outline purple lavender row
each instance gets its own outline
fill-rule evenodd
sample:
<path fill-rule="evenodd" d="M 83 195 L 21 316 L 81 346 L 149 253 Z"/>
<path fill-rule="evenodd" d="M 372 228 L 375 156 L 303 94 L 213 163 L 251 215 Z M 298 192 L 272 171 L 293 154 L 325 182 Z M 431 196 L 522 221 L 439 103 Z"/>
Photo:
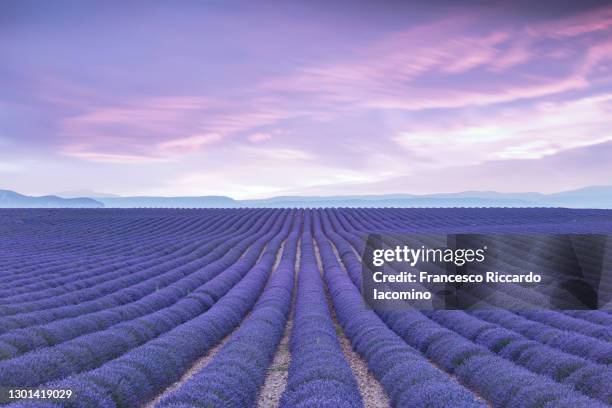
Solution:
<path fill-rule="evenodd" d="M 591 311 L 586 310 L 582 311 L 566 311 L 560 312 L 569 316 L 558 316 L 559 319 L 568 323 L 568 327 L 572 326 L 572 329 L 594 337 L 606 339 L 610 337 L 610 325 L 612 322 L 609 318 L 609 314 L 604 311 Z M 363 251 L 364 240 L 356 234 L 360 232 L 354 229 L 351 231 L 352 237 L 348 236 L 341 231 L 336 231 L 339 233 L 360 251 Z M 342 213 L 330 212 L 329 214 L 330 218 L 339 217 Z M 376 220 L 381 221 L 381 218 L 387 218 L 389 213 L 384 213 Z M 359 220 L 365 224 L 370 222 L 370 219 Z M 605 326 L 604 328 L 596 326 L 590 323 L 594 323 Z M 586 322 L 582 322 L 572 319 L 587 320 Z M 363 235 L 363 228 L 361 232 Z M 585 319 L 586 316 L 590 318 Z M 548 254 L 552 256 L 554 254 Z"/>
<path fill-rule="evenodd" d="M 513 322 L 511 329 L 515 329 L 528 337 L 564 351 L 586 358 L 601 364 L 609 364 L 612 359 L 612 345 L 603 339 L 609 337 L 610 326 L 603 324 L 605 327 L 598 326 L 563 316 L 563 313 L 574 317 L 581 318 L 585 316 L 596 316 L 600 319 L 599 323 L 609 323 L 605 318 L 609 314 L 602 311 L 579 311 L 557 312 L 546 312 L 551 316 L 547 322 L 555 325 L 560 320 L 568 323 L 560 330 L 546 324 L 526 319 L 505 311 L 494 312 L 478 311 L 477 313 L 482 313 L 491 317 L 502 314 L 505 320 Z M 579 332 L 585 332 L 594 336 L 589 338 Z M 359 241 L 351 240 L 351 245 Z M 577 332 L 568 331 L 570 328 Z"/>
<path fill-rule="evenodd" d="M 588 397 L 583 396 L 571 387 L 559 384 L 544 376 L 533 373 L 510 362 L 492 353 L 487 349 L 470 341 L 451 330 L 445 328 L 427 318 L 417 311 L 398 310 L 378 313 L 388 326 L 408 343 L 438 364 L 448 372 L 456 376 L 463 383 L 476 391 L 495 406 L 530 407 L 538 406 L 551 407 L 573 406 L 578 407 L 603 407 L 607 405 Z M 348 269 L 361 266 L 354 253 L 348 250 L 349 243 L 339 234 L 334 231 L 326 213 L 322 217 L 324 231 L 342 255 L 342 260 Z M 352 277 L 359 279 L 358 271 L 353 271 Z M 359 284 L 359 280 L 354 280 L 353 284 Z"/>
<path fill-rule="evenodd" d="M 262 228 L 258 234 L 249 235 L 229 252 L 227 247 L 221 246 L 211 253 L 213 261 L 203 258 L 201 262 L 197 262 L 198 269 L 194 271 L 178 267 L 174 271 L 179 279 L 176 283 L 160 289 L 156 287 L 160 281 L 148 282 L 120 290 L 116 294 L 120 295 L 124 292 L 132 297 L 141 298 L 129 303 L 113 307 L 109 307 L 110 297 L 101 302 L 97 301 L 87 302 L 72 306 L 65 307 L 69 312 L 81 311 L 89 306 L 90 312 L 76 317 L 55 320 L 45 325 L 40 325 L 24 329 L 11 331 L 0 336 L 0 359 L 12 358 L 29 351 L 40 348 L 52 346 L 85 334 L 105 329 L 113 325 L 147 315 L 170 306 L 187 296 L 198 288 L 218 275 L 238 259 L 239 255 L 270 229 L 270 224 Z M 146 289 L 147 295 L 140 297 L 143 293 L 138 291 Z M 57 316 L 57 310 L 52 314 Z M 270 223 L 273 219 L 265 221 Z M 95 307 L 95 311 L 90 311 Z"/>
<path fill-rule="evenodd" d="M 217 228 L 211 231 L 207 228 L 203 231 L 195 231 L 200 239 L 187 241 L 191 249 L 179 243 L 169 244 L 167 240 L 165 247 L 156 248 L 152 253 L 134 255 L 130 254 L 126 259 L 125 255 L 114 256 L 97 264 L 92 268 L 90 263 L 84 261 L 82 257 L 78 258 L 76 264 L 65 259 L 61 267 L 61 273 L 54 273 L 44 267 L 39 267 L 38 273 L 30 279 L 30 283 L 14 289 L 28 289 L 26 294 L 15 296 L 15 292 L 10 292 L 10 296 L 2 299 L 2 303 L 16 303 L 20 301 L 37 299 L 68 292 L 72 289 L 61 285 L 67 282 L 81 281 L 87 278 L 94 277 L 93 283 L 102 281 L 105 277 L 105 273 L 109 272 L 114 273 L 117 269 L 129 267 L 134 270 L 140 270 L 163 261 L 173 260 L 179 256 L 188 255 L 201 242 L 221 238 L 221 235 L 216 234 Z M 40 282 L 36 282 L 44 276 L 50 276 L 53 278 Z M 232 218 L 228 220 L 239 225 L 239 221 Z M 112 241 L 125 239 L 113 237 Z M 191 233 L 191 227 L 189 227 L 187 235 Z M 163 230 L 158 233 L 163 236 Z M 37 293 L 34 290 L 43 290 Z M 209 228 L 215 228 L 214 224 Z"/>
<path fill-rule="evenodd" d="M 113 243 L 113 247 L 104 249 L 108 253 L 102 258 L 88 253 L 75 257 L 60 251 L 62 258 L 59 266 L 49 267 L 48 256 L 48 251 L 42 251 L 42 255 L 36 254 L 32 257 L 27 253 L 21 257 L 42 258 L 36 267 L 37 273 L 25 274 L 25 286 L 41 285 L 60 286 L 56 283 L 58 279 L 69 279 L 80 280 L 84 277 L 101 275 L 104 271 L 99 268 L 106 267 L 108 271 L 114 271 L 119 267 L 124 268 L 133 265 L 144 267 L 155 264 L 161 256 L 161 260 L 169 260 L 176 257 L 190 254 L 187 247 L 236 232 L 249 217 L 228 216 L 211 223 L 204 223 L 204 229 L 200 228 L 201 223 L 199 218 L 194 218 L 192 223 L 182 227 L 185 235 L 175 239 L 167 236 L 163 230 L 146 234 L 132 238 L 121 235 L 89 234 L 82 238 L 101 246 L 109 242 Z M 160 242 L 151 249 L 147 243 L 151 241 Z M 138 245 L 136 249 L 128 248 L 134 243 Z M 9 289 L 15 289 L 14 281 Z M 28 294 L 34 295 L 33 291 L 29 289 Z M 219 227 L 223 233 L 219 235 Z M 255 213 L 251 218 L 256 219 Z"/>
<path fill-rule="evenodd" d="M 599 310 L 578 310 L 574 311 L 564 311 L 564 313 L 568 315 L 579 319 L 586 320 L 590 322 L 608 327 L 612 327 L 612 316 L 609 314 Z"/>
<path fill-rule="evenodd" d="M 592 365 L 583 358 L 591 358 L 595 363 L 608 364 L 612 361 L 612 344 L 589 338 L 581 339 L 581 334 L 563 331 L 552 336 L 540 336 L 536 338 L 551 339 L 551 345 L 568 345 L 562 349 L 567 350 L 582 358 L 576 360 L 570 356 L 564 355 L 546 346 L 542 346 L 546 351 L 545 356 L 555 355 L 560 366 L 569 368 L 549 367 L 545 368 L 552 371 L 559 369 L 560 374 L 550 375 L 558 381 L 562 375 L 566 377 L 576 370 L 573 376 L 564 380 L 568 383 L 574 385 L 579 391 L 607 402 L 609 398 L 609 393 L 602 389 L 601 385 L 610 379 L 609 370 L 598 364 Z M 554 330 L 543 324 L 534 324 L 529 331 L 537 335 Z M 364 242 L 354 236 L 341 235 L 354 245 Z M 544 367 L 537 366 L 534 361 L 526 367 L 536 372 L 543 371 Z M 455 316 L 453 311 L 443 312 L 434 314 L 440 318 L 447 316 Z M 461 329 L 468 329 L 460 324 L 455 324 L 452 329 L 462 334 Z M 530 350 L 536 349 L 540 350 L 539 343 L 529 343 Z M 559 342 L 558 336 L 568 338 L 564 342 Z M 567 312 L 567 313 L 581 315 L 583 311 Z M 606 314 L 596 311 L 599 315 Z M 330 212 L 330 217 L 336 214 Z M 469 324 L 463 318 L 462 322 Z M 579 341 L 580 347 L 575 347 Z M 446 323 L 451 321 L 445 318 Z M 498 312 L 492 312 L 492 316 Z M 587 326 L 593 327 L 587 322 Z M 582 385 L 585 381 L 589 383 Z M 510 333 L 505 333 L 510 336 Z"/>
<path fill-rule="evenodd" d="M 579 356 L 586 358 L 597 363 L 607 365 L 612 364 L 612 344 L 610 343 L 577 333 L 569 331 L 557 329 L 535 321 L 528 320 L 509 311 L 501 310 L 480 310 L 469 312 L 473 315 L 484 320 L 509 329 L 526 337 L 560 350 Z"/>
<path fill-rule="evenodd" d="M 283 335 L 285 326 L 290 312 L 294 283 L 296 250 L 301 228 L 302 216 L 299 211 L 294 217 L 292 229 L 283 246 L 282 256 L 276 269 L 254 307 L 251 314 L 205 367 L 198 371 L 177 389 L 161 400 L 155 407 L 193 407 L 212 406 L 240 408 L 254 406 L 260 389 L 264 382 L 267 370 Z"/>
<path fill-rule="evenodd" d="M 313 245 L 311 212 L 306 212 L 301 247 L 297 294 L 290 343 L 291 358 L 287 386 L 281 398 L 280 408 L 332 407 L 336 408 L 363 407 L 362 399 L 355 379 L 338 342 L 337 335 L 331 316 Z"/>
<path fill-rule="evenodd" d="M 117 285 L 117 281 L 107 283 L 103 286 L 109 293 L 98 296 L 88 301 L 83 301 L 77 304 L 60 304 L 56 307 L 19 314 L 0 318 L 3 326 L 1 332 L 67 318 L 74 317 L 113 307 L 132 303 L 149 294 L 164 288 L 165 284 L 177 279 L 186 277 L 225 255 L 232 247 L 231 242 L 237 243 L 241 239 L 247 241 L 246 245 L 238 245 L 244 250 L 251 240 L 251 234 L 246 233 L 229 243 L 221 241 L 213 243 L 208 254 L 200 259 L 196 258 L 185 265 L 177 261 L 162 264 L 149 269 L 149 276 L 143 271 L 144 278 L 132 285 L 126 286 Z M 266 221 L 262 219 L 257 222 L 254 227 L 261 226 L 259 221 Z M 44 335 L 44 331 L 39 335 Z"/>
<path fill-rule="evenodd" d="M 571 355 L 531 340 L 509 330 L 484 322 L 461 311 L 435 311 L 423 313 L 428 317 L 468 339 L 487 348 L 502 357 L 528 369 L 533 372 L 544 375 L 559 383 L 569 385 L 582 394 L 598 399 L 604 403 L 612 404 L 612 390 L 609 386 L 612 381 L 612 371 L 609 366 L 593 363 L 583 358 Z"/>
<path fill-rule="evenodd" d="M 207 222 L 194 222 L 183 226 L 180 242 L 169 242 L 169 230 L 161 229 L 155 233 L 158 238 L 152 245 L 152 237 L 148 234 L 142 234 L 137 237 L 131 237 L 118 233 L 109 238 L 103 234 L 93 234 L 87 235 L 87 241 L 104 248 L 104 257 L 94 257 L 96 264 L 91 264 L 92 254 L 87 252 L 76 254 L 72 254 L 64 250 L 45 251 L 41 254 L 34 254 L 27 259 L 34 261 L 30 273 L 23 270 L 16 270 L 10 280 L 8 274 L 4 273 L 3 286 L 7 288 L 0 290 L 0 296 L 12 296 L 17 293 L 27 292 L 32 293 L 33 291 L 60 284 L 91 275 L 92 267 L 108 267 L 117 264 L 121 266 L 127 261 L 137 261 L 144 262 L 161 258 L 167 258 L 173 254 L 180 256 L 186 242 L 191 242 L 195 236 L 214 238 L 219 225 L 224 219 L 203 219 Z M 240 225 L 240 219 L 236 217 L 226 217 L 227 227 L 228 232 L 232 230 L 232 224 L 236 227 Z M 10 269 L 11 265 L 7 263 L 4 267 Z M 24 254 L 19 254 L 20 259 L 24 259 Z M 60 259 L 53 261 L 59 255 Z M 123 242 L 127 244 L 117 245 Z M 2 302 L 7 303 L 3 298 Z"/>
<path fill-rule="evenodd" d="M 158 310 L 148 315 L 64 342 L 54 346 L 33 351 L 16 358 L 0 362 L 0 386 L 36 386 L 52 380 L 61 379 L 84 371 L 93 369 L 108 361 L 118 357 L 122 354 L 149 341 L 202 314 L 227 293 L 256 263 L 261 251 L 275 235 L 286 229 L 283 223 L 286 214 L 279 214 L 271 232 L 264 235 L 243 255 L 236 251 L 230 251 L 226 254 L 228 258 L 227 268 L 224 273 L 215 277 L 190 294 L 169 307 Z M 236 264 L 229 266 L 237 260 Z"/>
<path fill-rule="evenodd" d="M 182 258 L 168 257 L 163 264 L 154 260 L 149 264 L 137 265 L 132 268 L 115 267 L 111 273 L 103 275 L 96 285 L 86 285 L 76 281 L 72 291 L 66 292 L 67 287 L 62 289 L 58 295 L 52 290 L 42 292 L 43 297 L 29 302 L 24 302 L 3 306 L 9 310 L 5 314 L 9 316 L 21 313 L 33 312 L 42 309 L 48 309 L 95 299 L 150 278 L 177 267 L 189 261 L 196 261 L 218 247 L 224 246 L 226 250 L 231 249 L 233 244 L 239 241 L 244 233 L 233 237 L 223 237 L 203 245 L 193 244 L 188 247 L 189 253 Z M 260 219 L 255 220 L 259 223 Z"/>
<path fill-rule="evenodd" d="M 320 224 L 326 222 L 324 212 L 315 214 L 315 236 L 324 268 L 325 278 L 330 291 L 339 321 L 343 328 L 353 347 L 368 362 L 368 367 L 379 381 L 389 396 L 393 406 L 404 407 L 444 406 L 471 407 L 485 407 L 486 403 L 472 392 L 463 387 L 442 371 L 435 367 L 415 349 L 407 345 L 399 336 L 389 329 L 373 311 L 365 308 L 361 295 L 338 261 L 332 245 Z"/>
<path fill-rule="evenodd" d="M 77 398 L 59 403 L 60 407 L 81 408 L 99 408 L 138 407 L 158 394 L 171 384 L 177 381 L 188 368 L 235 328 L 252 308 L 264 287 L 272 270 L 278 251 L 289 232 L 289 223 L 285 223 L 281 232 L 270 240 L 259 261 L 244 278 L 206 312 L 163 335 L 127 352 L 117 359 L 110 361 L 96 369 L 59 381 L 47 384 L 48 388 L 74 390 Z M 55 403 L 44 404 L 24 402 L 9 405 L 10 408 L 21 407 L 58 407 Z"/>
<path fill-rule="evenodd" d="M 56 272 L 59 265 L 61 267 L 66 256 L 77 260 L 84 256 L 91 257 L 97 255 L 105 256 L 121 251 L 129 250 L 130 252 L 141 255 L 145 253 L 154 254 L 156 250 L 162 249 L 162 246 L 170 234 L 180 233 L 182 224 L 183 229 L 200 229 L 202 222 L 193 223 L 193 220 L 185 219 L 182 223 L 177 223 L 173 217 L 165 217 L 154 220 L 157 221 L 156 225 L 147 225 L 147 219 L 144 222 L 137 217 L 128 220 L 129 224 L 137 224 L 129 230 L 126 228 L 126 222 L 117 223 L 113 218 L 104 217 L 98 220 L 100 225 L 92 226 L 91 223 L 72 223 L 62 225 L 62 229 L 51 236 L 61 236 L 61 240 L 53 240 L 43 234 L 39 237 L 35 232 L 29 231 L 22 243 L 13 236 L 12 245 L 3 247 L 3 252 L 6 252 L 7 266 L 16 272 L 12 274 L 12 279 L 8 279 L 1 286 L 5 286 L 6 283 L 11 282 L 11 287 L 15 286 L 15 282 L 10 280 L 17 278 L 18 280 L 28 276 L 28 273 L 33 275 L 41 275 L 40 267 L 37 257 L 24 259 L 24 251 L 27 253 L 43 253 L 47 258 L 45 268 L 51 267 L 56 269 L 50 269 L 43 273 Z M 33 251 L 32 241 L 36 241 L 37 238 L 43 240 L 44 246 L 40 251 Z M 163 234 L 156 237 L 150 237 L 155 230 Z M 123 246 L 115 239 L 120 236 Z M 3 274 L 8 278 L 11 278 L 8 273 Z M 210 223 L 212 218 L 208 218 L 207 223 Z M 159 225 L 163 221 L 163 225 Z"/>
<path fill-rule="evenodd" d="M 145 283 L 163 277 L 166 272 L 179 269 L 186 275 L 202 265 L 203 257 L 206 262 L 216 259 L 226 251 L 232 248 L 231 244 L 235 244 L 250 236 L 249 230 L 261 228 L 263 218 L 254 223 L 247 223 L 246 231 L 241 231 L 238 235 L 221 237 L 212 241 L 205 245 L 196 244 L 185 247 L 186 253 L 183 257 L 176 259 L 172 257 L 167 258 L 164 263 L 160 258 L 158 263 L 147 266 L 149 274 L 141 269 L 136 270 L 144 275 L 143 279 L 135 284 Z M 3 318 L 4 324 L 8 330 L 12 327 L 26 327 L 20 322 L 24 321 L 29 323 L 32 316 L 39 316 L 45 313 L 41 310 L 35 310 L 19 314 L 14 314 L 9 317 Z M 62 302 L 53 309 L 54 304 L 50 305 L 47 303 L 42 305 L 44 310 L 51 320 L 75 315 L 67 312 L 74 309 L 70 308 L 66 309 Z M 129 292 L 131 286 L 119 286 L 112 282 L 104 282 L 102 287 L 110 285 L 116 286 L 115 290 L 111 290 L 106 296 L 114 296 L 125 289 Z M 115 273 L 124 275 L 130 272 L 130 268 L 121 269 Z M 123 303 L 135 300 L 133 294 L 128 296 Z M 104 295 L 92 297 L 92 301 L 104 299 Z M 80 293 L 79 302 L 88 304 L 87 299 L 82 299 L 82 293 Z M 163 287 L 160 281 L 158 287 L 156 283 L 155 290 Z M 67 301 L 69 305 L 75 302 Z M 61 314 L 58 308 L 63 308 Z M 106 306 L 112 306 L 112 302 Z"/>
<path fill-rule="evenodd" d="M 523 310 L 519 311 L 516 311 L 517 314 L 530 320 L 539 322 L 563 330 L 568 330 L 590 336 L 596 339 L 608 342 L 612 342 L 612 327 L 604 327 L 584 320 L 571 317 L 555 311 Z"/>

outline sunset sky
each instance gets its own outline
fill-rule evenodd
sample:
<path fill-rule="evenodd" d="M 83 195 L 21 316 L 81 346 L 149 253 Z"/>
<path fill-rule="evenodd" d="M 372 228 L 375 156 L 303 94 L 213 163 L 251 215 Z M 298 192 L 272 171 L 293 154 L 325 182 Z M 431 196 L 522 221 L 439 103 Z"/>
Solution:
<path fill-rule="evenodd" d="M 0 187 L 34 195 L 82 188 L 124 195 L 227 195 L 240 199 L 289 194 L 308 195 L 450 192 L 476 190 L 555 192 L 591 185 L 612 184 L 612 5 L 584 2 L 498 2 L 434 2 L 429 6 L 400 1 L 314 2 L 252 2 L 192 1 L 160 2 L 1 1 L 0 6 Z"/>

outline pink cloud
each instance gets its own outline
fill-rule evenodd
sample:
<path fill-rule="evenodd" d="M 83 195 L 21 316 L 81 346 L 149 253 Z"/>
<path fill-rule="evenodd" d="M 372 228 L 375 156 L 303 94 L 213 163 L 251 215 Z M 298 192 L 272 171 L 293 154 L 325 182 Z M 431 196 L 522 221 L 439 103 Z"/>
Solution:
<path fill-rule="evenodd" d="M 90 24 L 66 26 L 57 13 L 39 17 L 44 24 L 11 24 L 7 32 L 12 40 L 2 42 L 0 54 L 5 55 L 0 106 L 4 131 L 0 139 L 0 172 L 11 171 L 11 177 L 30 171 L 32 180 L 66 174 L 88 181 L 98 178 L 123 185 L 122 190 L 149 189 L 219 193 L 226 185 L 231 193 L 256 194 L 328 183 L 333 185 L 381 181 L 399 174 L 445 174 L 460 166 L 480 166 L 489 161 L 539 160 L 609 140 L 612 114 L 609 92 L 612 80 L 612 6 L 578 14 L 575 7 L 564 8 L 565 18 L 525 12 L 523 7 L 499 5 L 412 7 L 386 4 L 379 11 L 372 2 L 371 9 L 359 7 L 349 13 L 334 7 L 287 6 L 262 9 L 258 19 L 249 11 L 227 10 L 217 14 L 208 9 L 200 15 L 158 14 L 164 30 L 153 24 L 140 27 L 142 15 L 122 16 L 109 36 L 108 28 L 116 13 L 96 17 Z M 43 156 L 41 164 L 57 160 L 69 165 L 62 172 L 11 164 L 34 153 Z M 222 32 L 228 35 L 224 44 L 209 40 Z M 193 174 L 178 184 L 181 174 Z M 88 178 L 76 169 L 89 169 Z"/>
<path fill-rule="evenodd" d="M 282 107 L 267 100 L 253 100 L 215 101 L 194 97 L 178 97 L 171 96 L 145 99 L 137 99 L 119 104 L 101 107 L 95 105 L 85 109 L 82 113 L 64 119 L 61 126 L 65 136 L 63 152 L 81 159 L 130 161 L 137 157 L 147 160 L 158 158 L 175 159 L 182 155 L 196 152 L 206 145 L 218 144 L 236 134 L 263 126 L 274 124 L 283 119 L 305 114 L 305 111 L 286 106 Z M 251 141 L 265 141 L 265 133 L 261 133 Z"/>
<path fill-rule="evenodd" d="M 508 41 L 509 32 L 497 31 L 484 35 L 480 33 L 471 35 L 463 33 L 475 20 L 475 16 L 456 16 L 420 26 L 389 35 L 384 39 L 366 46 L 358 52 L 345 56 L 343 61 L 333 64 L 326 64 L 303 67 L 293 75 L 264 82 L 260 87 L 265 90 L 309 92 L 322 91 L 326 89 L 330 92 L 343 92 L 355 87 L 362 88 L 375 88 L 379 81 L 411 81 L 431 71 L 437 71 L 451 73 L 461 73 L 483 65 L 489 65 L 496 61 L 502 51 L 495 48 Z"/>
<path fill-rule="evenodd" d="M 594 45 L 587 50 L 586 57 L 582 63 L 580 70 L 581 73 L 586 76 L 590 73 L 596 68 L 603 63 L 612 61 L 612 41 L 602 41 Z"/>
<path fill-rule="evenodd" d="M 84 146 L 68 146 L 63 149 L 62 153 L 67 156 L 88 161 L 113 164 L 142 164 L 167 162 L 167 159 L 160 157 L 149 156 L 134 154 L 108 153 L 98 152 L 94 150 L 88 150 L 92 147 Z"/>
<path fill-rule="evenodd" d="M 419 194 L 439 193 L 443 192 L 480 191 L 517 192 L 535 191 L 550 193 L 580 188 L 590 185 L 608 185 L 612 171 L 612 161 L 606 159 L 612 154 L 612 141 L 585 147 L 580 147 L 535 159 L 505 160 L 493 160 L 482 163 L 431 169 L 427 171 L 407 172 L 373 182 L 320 184 L 286 191 L 281 194 L 334 195 L 367 194 L 396 194 L 400 191 Z"/>
<path fill-rule="evenodd" d="M 500 25 L 497 29 L 487 31 L 477 26 L 478 15 L 459 15 L 390 35 L 383 39 L 365 46 L 357 52 L 343 56 L 338 62 L 317 64 L 299 69 L 292 75 L 267 81 L 259 85 L 262 91 L 300 95 L 305 104 L 336 104 L 337 109 L 387 108 L 416 110 L 420 109 L 477 106 L 550 96 L 569 91 L 585 89 L 591 86 L 589 75 L 594 67 L 610 57 L 610 48 L 588 34 L 612 28 L 607 19 L 612 19 L 612 7 L 600 10 L 601 15 L 588 13 L 550 23 L 536 23 L 526 28 Z M 560 31 L 564 27 L 575 27 L 571 30 Z M 561 31 L 564 39 L 555 39 Z M 540 75 L 532 75 L 535 66 Z"/>
<path fill-rule="evenodd" d="M 471 106 L 482 106 L 552 95 L 567 91 L 587 88 L 590 84 L 584 77 L 572 75 L 558 80 L 532 84 L 516 85 L 512 87 L 500 87 L 486 91 L 468 90 L 426 90 L 407 96 L 396 94 L 386 95 L 378 98 L 374 97 L 365 104 L 369 107 L 383 109 L 394 109 L 419 110 L 437 108 L 461 108 Z"/>
<path fill-rule="evenodd" d="M 609 30 L 612 26 L 612 7 L 605 6 L 600 8 L 581 13 L 581 14 L 551 22 L 538 24 L 530 27 L 526 30 L 529 35 L 537 37 L 545 36 L 555 38 L 572 37 Z"/>
<path fill-rule="evenodd" d="M 414 154 L 420 152 L 435 152 L 429 161 L 423 164 L 415 163 L 411 167 L 417 170 L 421 168 L 446 168 L 450 166 L 479 164 L 489 160 L 512 159 L 535 159 L 572 149 L 612 141 L 612 136 L 609 132 L 612 94 L 605 94 L 600 96 L 555 103 L 541 103 L 534 106 L 517 108 L 476 115 L 458 115 L 441 123 L 425 121 L 417 121 L 406 126 L 405 130 L 397 134 L 394 141 L 408 152 Z"/>
<path fill-rule="evenodd" d="M 469 106 L 486 106 L 506 102 L 544 97 L 570 91 L 590 88 L 590 73 L 610 57 L 610 45 L 592 40 L 582 41 L 580 48 L 572 47 L 573 53 L 559 54 L 560 47 L 566 47 L 574 37 L 609 28 L 607 21 L 611 9 L 604 9 L 603 17 L 592 14 L 581 15 L 551 23 L 538 23 L 523 29 L 502 25 L 486 31 L 476 23 L 484 16 L 460 14 L 391 34 L 339 57 L 336 62 L 323 62 L 299 66 L 292 74 L 265 80 L 246 90 L 215 99 L 192 96 L 171 96 L 132 99 L 122 103 L 110 104 L 89 104 L 82 112 L 63 120 L 62 129 L 67 138 L 67 145 L 86 143 L 91 154 L 126 154 L 144 157 L 174 157 L 199 151 L 204 145 L 219 144 L 235 135 L 247 133 L 246 140 L 255 143 L 270 140 L 270 132 L 260 128 L 278 125 L 280 121 L 292 118 L 305 118 L 315 121 L 329 121 L 350 112 L 391 109 L 416 110 L 435 108 L 461 108 Z M 537 76 L 526 74 L 531 64 L 547 66 L 549 57 L 561 61 L 566 69 Z M 553 39 L 562 32 L 564 37 L 563 45 Z M 563 27 L 574 27 L 563 32 Z"/>
<path fill-rule="evenodd" d="M 250 142 L 255 143 L 266 141 L 267 140 L 269 140 L 273 137 L 268 133 L 256 133 L 249 135 L 247 138 Z"/>
<path fill-rule="evenodd" d="M 535 53 L 530 48 L 530 44 L 526 41 L 522 42 L 518 41 L 513 44 L 510 47 L 507 51 L 502 53 L 494 60 L 490 62 L 490 66 L 493 71 L 503 71 L 515 66 L 525 63 L 536 57 Z"/>
<path fill-rule="evenodd" d="M 468 37 L 459 39 L 452 40 L 442 47 L 445 57 L 444 61 L 439 62 L 443 65 L 440 68 L 442 72 L 451 73 L 460 73 L 471 70 L 480 66 L 488 66 L 497 62 L 502 52 L 495 47 L 507 41 L 508 34 L 504 32 L 495 32 L 484 38 L 472 38 Z"/>
<path fill-rule="evenodd" d="M 200 134 L 178 139 L 172 139 L 161 143 L 157 145 L 157 148 L 163 152 L 169 151 L 176 152 L 191 152 L 196 151 L 203 146 L 217 142 L 221 140 L 222 136 L 217 133 L 208 133 L 206 134 Z"/>

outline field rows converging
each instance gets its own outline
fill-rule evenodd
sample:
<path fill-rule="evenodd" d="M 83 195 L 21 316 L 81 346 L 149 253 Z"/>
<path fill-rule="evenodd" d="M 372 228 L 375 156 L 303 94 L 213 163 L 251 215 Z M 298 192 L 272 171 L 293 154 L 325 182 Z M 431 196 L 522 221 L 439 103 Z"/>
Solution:
<path fill-rule="evenodd" d="M 525 233 L 550 235 L 540 249 L 552 266 L 564 261 L 551 251 L 555 234 L 612 234 L 612 211 L 601 210 L 537 209 L 424 209 L 250 209 L 0 210 L 0 390 L 28 388 L 71 390 L 75 396 L 69 399 L 0 401 L 8 407 L 76 407 L 82 408 L 175 407 L 459 407 L 592 408 L 612 406 L 612 314 L 603 310 L 546 311 L 533 309 L 431 310 L 373 310 L 363 306 L 361 257 L 369 234 Z M 537 293 L 515 290 L 510 286 L 498 295 L 517 305 L 538 303 Z M 508 257 L 499 262 L 523 262 L 510 257 L 521 244 L 499 241 Z M 601 290 L 610 292 L 612 282 L 602 282 Z M 610 261 L 612 248 L 603 255 Z"/>

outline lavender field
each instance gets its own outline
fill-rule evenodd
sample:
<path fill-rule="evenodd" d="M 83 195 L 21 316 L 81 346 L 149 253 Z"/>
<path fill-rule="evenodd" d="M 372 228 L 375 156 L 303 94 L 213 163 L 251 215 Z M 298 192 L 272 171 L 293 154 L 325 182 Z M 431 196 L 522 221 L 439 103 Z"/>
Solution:
<path fill-rule="evenodd" d="M 400 310 L 379 313 L 365 308 L 360 292 L 362 266 L 359 258 L 368 234 L 378 232 L 459 233 L 612 233 L 612 211 L 553 209 L 375 209 L 300 209 L 132 209 L 0 210 L 0 389 L 43 388 L 71 390 L 75 396 L 63 401 L 34 399 L 6 404 L 11 407 L 358 407 L 604 407 L 612 405 L 612 313 L 605 311 L 511 311 L 507 310 L 441 311 Z"/>

